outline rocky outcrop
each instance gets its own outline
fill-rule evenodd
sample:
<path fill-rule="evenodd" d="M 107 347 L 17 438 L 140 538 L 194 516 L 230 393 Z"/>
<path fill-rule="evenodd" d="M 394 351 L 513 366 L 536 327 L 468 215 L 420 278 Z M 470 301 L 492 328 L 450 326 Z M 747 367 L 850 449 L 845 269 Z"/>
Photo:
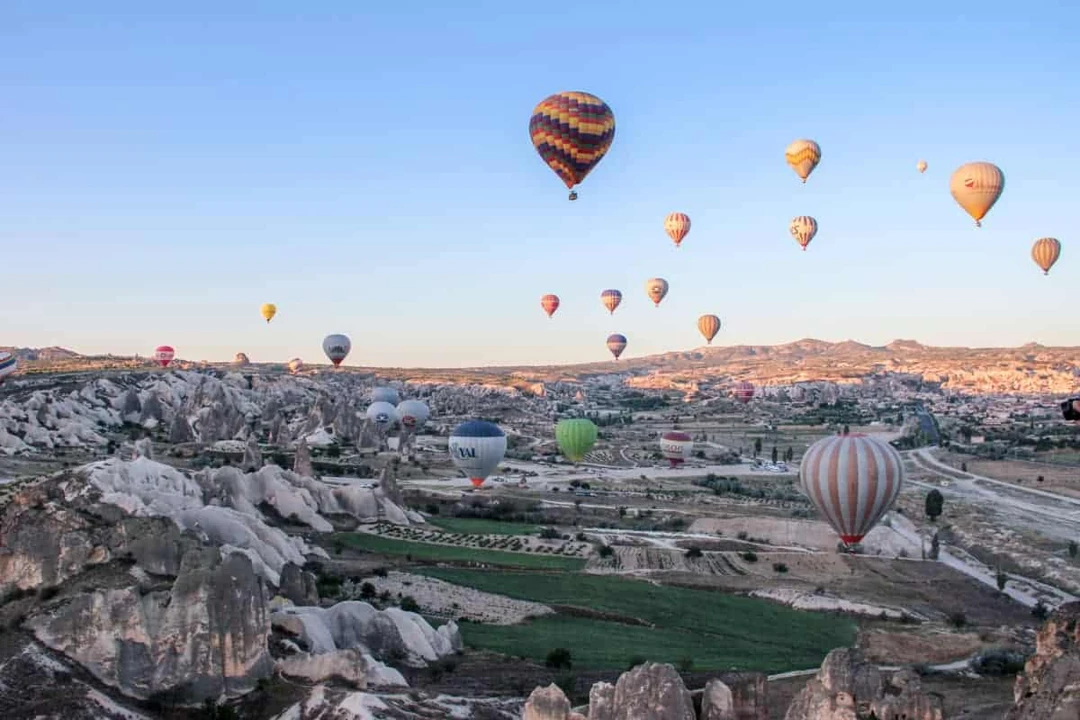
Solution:
<path fill-rule="evenodd" d="M 872 715 L 880 719 L 931 720 L 944 720 L 942 698 L 922 692 L 918 675 L 910 670 L 899 671 L 887 680 L 877 666 L 866 662 L 860 649 L 842 648 L 830 652 L 816 675 L 793 700 L 785 715 L 785 720 L 855 720 Z"/>
<path fill-rule="evenodd" d="M 237 695 L 251 690 L 259 679 L 270 675 L 273 667 L 266 641 L 270 626 L 266 595 L 261 581 L 244 555 L 231 555 L 223 559 L 215 547 L 192 549 L 184 554 L 177 577 L 168 589 L 143 593 L 138 586 L 81 592 L 49 605 L 25 622 L 40 642 L 78 662 L 100 681 L 132 697 L 145 699 L 168 692 L 194 703 L 224 695 Z"/>
<path fill-rule="evenodd" d="M 247 443 L 242 463 L 243 468 L 248 472 L 253 472 L 259 470 L 263 465 L 263 460 L 258 441 L 253 436 Z"/>
<path fill-rule="evenodd" d="M 301 438 L 296 448 L 293 471 L 297 474 L 304 477 L 314 477 L 315 473 L 312 466 L 309 447 L 305 439 Z"/>
<path fill-rule="evenodd" d="M 408 686 L 407 682 L 399 672 L 354 649 L 345 649 L 319 655 L 314 655 L 307 653 L 298 653 L 277 661 L 276 668 L 286 677 L 312 684 L 335 681 L 360 689 L 377 686 Z"/>
<path fill-rule="evenodd" d="M 281 595 L 297 606 L 312 605 L 318 605 L 320 600 L 314 574 L 304 571 L 294 563 L 286 563 L 280 575 L 281 581 L 279 591 Z"/>
<path fill-rule="evenodd" d="M 473 720 L 519 720 L 522 716 L 522 703 L 520 699 L 484 698 L 464 698 L 445 695 L 431 696 L 419 691 L 404 693 L 383 694 L 365 691 L 345 691 L 321 684 L 312 688 L 307 698 L 289 707 L 270 720 L 385 720 L 417 720 L 421 718 L 433 720 L 449 720 L 453 718 L 467 718 Z"/>
<path fill-rule="evenodd" d="M 707 683 L 702 693 L 701 704 L 701 709 L 698 720 L 739 720 L 735 710 L 735 701 L 731 689 L 722 681 L 714 679 Z"/>
<path fill-rule="evenodd" d="M 676 670 L 670 664 L 644 663 L 621 675 L 615 685 L 612 707 L 613 718 L 633 718 L 643 720 L 696 720 L 692 699 Z"/>
<path fill-rule="evenodd" d="M 571 704 L 561 689 L 553 683 L 546 687 L 537 687 L 530 695 L 525 704 L 523 715 L 523 720 L 567 720 L 571 711 Z"/>
<path fill-rule="evenodd" d="M 1014 706 L 1006 716 L 1007 720 L 1074 720 L 1080 716 L 1080 602 L 1073 602 L 1061 606 L 1054 611 L 1037 635 L 1035 652 L 1026 664 L 1023 673 L 1017 677 L 1014 689 Z"/>

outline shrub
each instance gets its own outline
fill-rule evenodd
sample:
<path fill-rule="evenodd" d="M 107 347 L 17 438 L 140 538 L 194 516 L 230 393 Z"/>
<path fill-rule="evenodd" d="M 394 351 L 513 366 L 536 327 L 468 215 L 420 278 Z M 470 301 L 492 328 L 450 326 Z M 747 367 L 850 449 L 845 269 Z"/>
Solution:
<path fill-rule="evenodd" d="M 693 559 L 696 558 L 702 558 L 703 554 L 702 550 L 698 547 L 692 547 L 687 549 L 685 553 L 685 557 Z"/>
<path fill-rule="evenodd" d="M 615 554 L 614 550 L 611 546 L 605 545 L 599 545 L 597 548 L 597 552 L 600 557 L 603 558 L 611 557 Z"/>
<path fill-rule="evenodd" d="M 751 562 L 752 563 L 757 562 L 758 558 L 757 553 L 751 550 L 741 553 L 741 557 L 747 562 Z"/>
<path fill-rule="evenodd" d="M 400 602 L 400 608 L 405 611 L 415 613 L 421 611 L 418 603 L 412 595 L 405 595 Z"/>
<path fill-rule="evenodd" d="M 365 600 L 373 600 L 377 595 L 377 591 L 374 585 L 370 582 L 365 582 L 361 584 L 360 593 L 360 597 Z"/>
<path fill-rule="evenodd" d="M 965 627 L 967 623 L 966 614 L 962 611 L 956 611 L 949 616 L 949 622 L 955 627 L 959 629 Z"/>
<path fill-rule="evenodd" d="M 745 531 L 741 531 L 737 533 L 737 538 L 740 540 L 747 540 L 749 534 Z"/>
<path fill-rule="evenodd" d="M 997 587 L 999 591 L 1004 591 L 1008 580 L 1006 573 L 999 568 L 996 573 L 996 581 Z"/>
<path fill-rule="evenodd" d="M 787 573 L 789 569 L 787 565 L 781 562 L 777 562 L 772 565 L 773 570 L 778 573 Z"/>
<path fill-rule="evenodd" d="M 647 662 L 647 658 L 639 655 L 635 655 L 630 658 L 628 665 L 627 670 L 631 670 L 634 668 Z"/>
<path fill-rule="evenodd" d="M 1069 556 L 1072 558 L 1076 558 L 1077 555 L 1080 550 L 1080 545 L 1078 545 L 1077 541 L 1073 540 L 1069 542 L 1068 549 Z"/>
<path fill-rule="evenodd" d="M 545 661 L 545 666 L 556 670 L 564 668 L 568 670 L 572 668 L 572 655 L 570 649 L 559 647 L 551 650 L 547 655 Z"/>
<path fill-rule="evenodd" d="M 693 671 L 694 667 L 694 659 L 691 657 L 685 657 L 680 659 L 678 663 L 678 668 L 680 672 L 688 673 Z"/>
<path fill-rule="evenodd" d="M 541 529 L 539 533 L 539 537 L 543 539 L 559 539 L 561 536 L 559 532 L 554 528 L 550 527 L 546 527 Z"/>
<path fill-rule="evenodd" d="M 1038 601 L 1031 611 L 1031 614 L 1037 619 L 1042 620 L 1046 620 L 1050 613 L 1048 608 L 1042 601 Z"/>
<path fill-rule="evenodd" d="M 1023 670 L 1026 660 L 1024 654 L 1015 650 L 1004 648 L 990 648 L 979 653 L 971 659 L 970 666 L 973 671 L 984 676 L 1000 676 L 1015 675 Z"/>

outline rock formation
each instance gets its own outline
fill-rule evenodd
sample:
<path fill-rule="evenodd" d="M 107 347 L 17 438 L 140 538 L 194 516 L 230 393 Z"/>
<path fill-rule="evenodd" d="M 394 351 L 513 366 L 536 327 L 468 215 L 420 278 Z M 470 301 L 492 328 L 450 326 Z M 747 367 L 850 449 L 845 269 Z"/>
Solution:
<path fill-rule="evenodd" d="M 298 443 L 296 448 L 293 472 L 305 477 L 315 477 L 315 473 L 312 465 L 309 448 L 305 438 L 301 438 Z"/>
<path fill-rule="evenodd" d="M 1014 708 L 1006 715 L 1006 720 L 1074 720 L 1080 717 L 1080 601 L 1058 606 L 1038 633 L 1035 652 L 1026 664 L 1023 673 L 1017 677 L 1014 692 Z"/>
<path fill-rule="evenodd" d="M 873 715 L 881 720 L 904 718 L 908 720 L 944 720 L 942 698 L 922 692 L 918 675 L 912 670 L 900 670 L 888 680 L 876 666 L 865 661 L 860 649 L 840 648 L 829 653 L 817 674 L 793 700 L 786 713 L 785 720 L 855 720 Z"/>
<path fill-rule="evenodd" d="M 246 446 L 242 464 L 245 471 L 252 472 L 259 470 L 263 465 L 262 454 L 258 442 L 255 437 L 251 437 L 248 441 Z"/>

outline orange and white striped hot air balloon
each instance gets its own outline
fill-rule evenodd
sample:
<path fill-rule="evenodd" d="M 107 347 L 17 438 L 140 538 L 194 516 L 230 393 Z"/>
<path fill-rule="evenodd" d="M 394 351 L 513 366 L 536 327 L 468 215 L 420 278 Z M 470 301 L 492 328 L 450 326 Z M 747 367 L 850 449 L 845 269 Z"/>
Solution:
<path fill-rule="evenodd" d="M 976 227 L 981 227 L 981 221 L 999 199 L 1005 186 L 1004 173 L 995 165 L 988 162 L 971 162 L 963 165 L 954 172 L 950 180 L 950 192 L 956 201 L 975 221 Z"/>
<path fill-rule="evenodd" d="M 810 216 L 798 216 L 793 218 L 789 226 L 789 230 L 791 234 L 805 252 L 809 243 L 815 236 L 818 229 L 818 225 L 815 219 Z"/>
<path fill-rule="evenodd" d="M 541 299 L 541 306 L 545 313 L 551 318 L 560 305 L 560 300 L 558 296 L 554 294 L 544 294 Z"/>
<path fill-rule="evenodd" d="M 837 532 L 845 545 L 857 544 L 878 522 L 891 506 L 900 492 L 904 478 L 903 462 L 899 453 L 889 444 L 876 438 L 859 433 L 827 437 L 815 442 L 802 458 L 799 474 L 801 488 L 825 519 Z"/>
<path fill-rule="evenodd" d="M 815 141 L 807 139 L 799 139 L 791 143 L 785 150 L 785 158 L 787 162 L 802 180 L 805 184 L 807 179 L 821 160 L 821 148 Z"/>
<path fill-rule="evenodd" d="M 679 247 L 682 241 L 690 231 L 691 223 L 689 216 L 684 213 L 678 212 L 672 212 L 664 219 L 664 228 L 666 233 L 674 242 L 676 247 Z"/>
<path fill-rule="evenodd" d="M 717 315 L 711 314 L 706 314 L 699 317 L 697 325 L 699 331 L 705 338 L 709 345 L 719 331 L 721 326 L 721 322 Z"/>
<path fill-rule="evenodd" d="M 1060 255 L 1061 247 L 1060 243 L 1056 238 L 1045 237 L 1035 241 L 1031 253 L 1033 259 L 1038 266 L 1047 274 L 1052 266 L 1056 263 Z"/>

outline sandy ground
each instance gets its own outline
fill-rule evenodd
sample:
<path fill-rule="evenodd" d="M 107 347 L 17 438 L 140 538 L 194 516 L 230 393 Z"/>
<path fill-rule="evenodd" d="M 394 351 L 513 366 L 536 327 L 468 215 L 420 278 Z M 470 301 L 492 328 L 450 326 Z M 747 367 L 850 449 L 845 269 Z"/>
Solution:
<path fill-rule="evenodd" d="M 543 604 L 518 600 L 457 585 L 419 575 L 391 571 L 385 578 L 377 576 L 365 577 L 362 582 L 371 582 L 379 594 L 386 590 L 394 597 L 411 596 L 417 601 L 422 613 L 456 620 L 467 617 L 470 621 L 499 625 L 510 625 L 522 622 L 528 618 L 553 613 L 551 608 Z"/>
<path fill-rule="evenodd" d="M 1080 468 L 1042 463 L 1010 460 L 985 460 L 946 451 L 938 451 L 933 454 L 942 462 L 958 470 L 966 462 L 967 472 L 1014 484 L 1019 479 L 1023 481 L 1019 485 L 1057 493 L 1070 497 L 1080 499 Z M 1041 483 L 1037 480 L 1040 476 L 1044 479 Z"/>

